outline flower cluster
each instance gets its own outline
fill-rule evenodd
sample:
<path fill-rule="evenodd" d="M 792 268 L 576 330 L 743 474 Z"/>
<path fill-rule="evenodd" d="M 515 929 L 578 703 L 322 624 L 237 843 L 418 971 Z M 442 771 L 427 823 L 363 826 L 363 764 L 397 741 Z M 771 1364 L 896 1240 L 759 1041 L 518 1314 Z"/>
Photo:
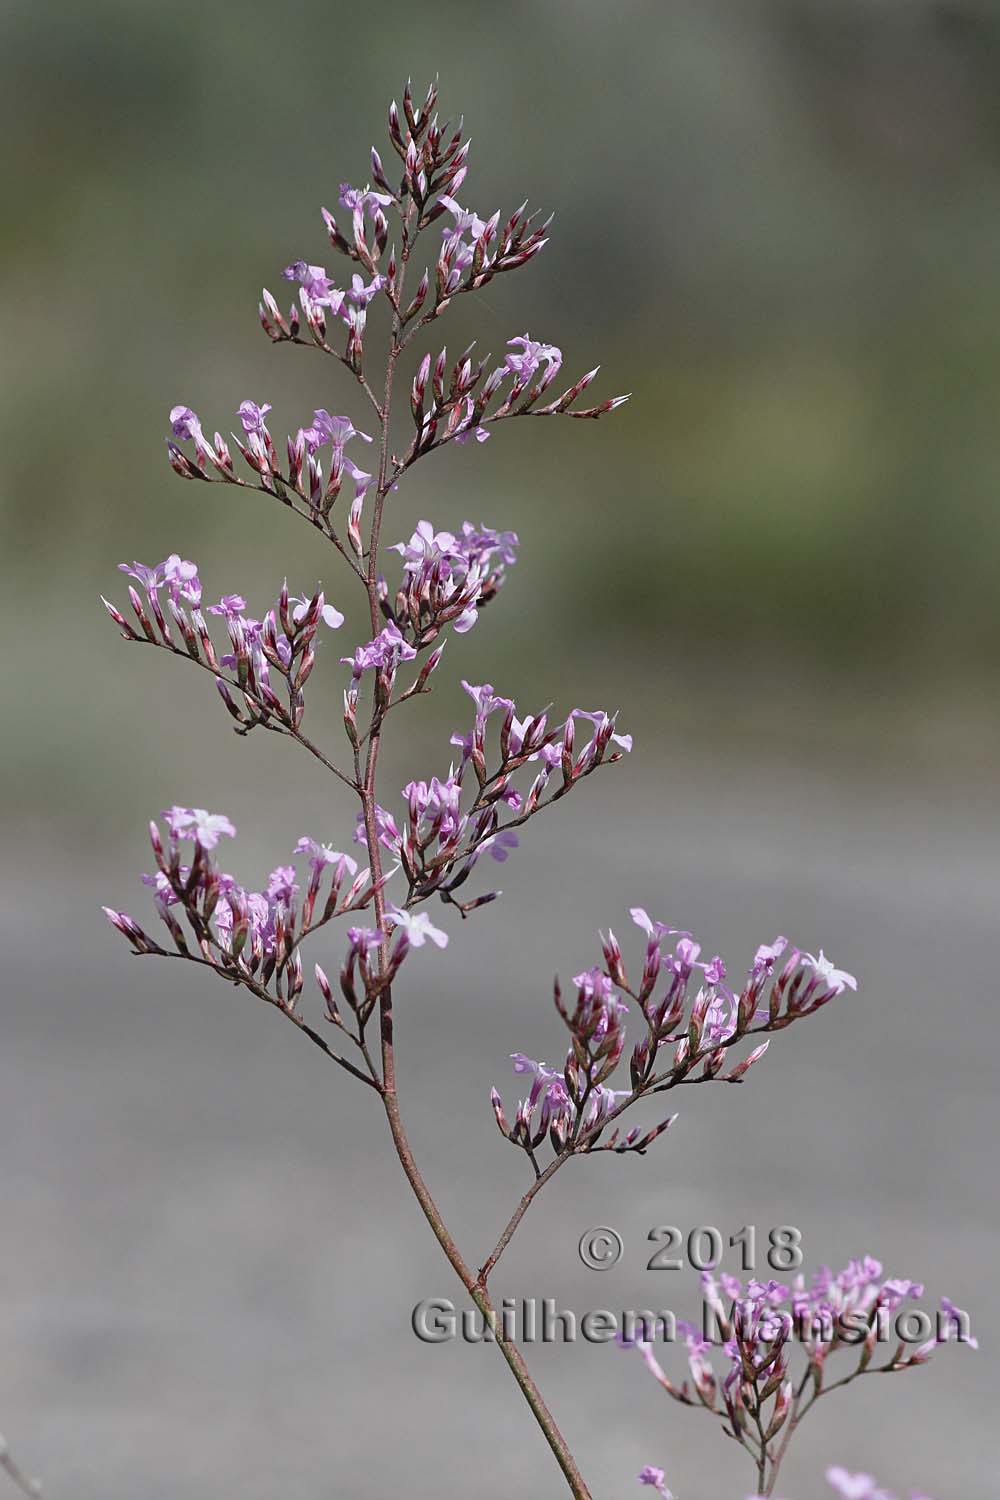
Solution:
<path fill-rule="evenodd" d="M 388 417 L 365 374 L 365 337 L 369 307 L 383 297 L 393 319 L 395 352 L 444 312 L 455 294 L 478 291 L 497 274 L 526 265 L 546 245 L 545 228 L 521 208 L 502 225 L 499 212 L 485 220 L 455 199 L 467 173 L 468 143 L 435 116 L 436 90 L 433 86 L 420 107 L 406 91 L 402 113 L 394 103 L 389 112 L 389 138 L 402 163 L 402 176 L 391 185 L 378 152 L 372 148 L 370 167 L 374 187 L 340 184 L 339 203 L 352 222 L 346 234 L 328 209 L 321 210 L 331 247 L 359 267 L 340 286 L 324 266 L 299 258 L 284 266 L 282 277 L 296 286 L 298 299 L 285 314 L 265 287 L 258 310 L 261 322 L 271 341 L 314 344 L 346 366 L 361 387 L 381 427 Z M 287 437 L 284 465 L 265 419 L 272 405 L 245 399 L 237 410 L 242 433 L 230 437 L 253 475 L 248 481 L 237 474 L 230 442 L 217 431 L 210 441 L 195 410 L 179 404 L 170 411 L 169 461 L 181 477 L 249 486 L 277 498 L 328 536 L 346 556 L 365 557 L 361 523 L 364 501 L 375 478 L 344 452 L 351 439 L 372 440 L 348 418 L 317 409 L 311 422 Z M 421 456 L 452 441 L 486 440 L 488 424 L 513 416 L 565 414 L 596 419 L 629 399 L 620 395 L 581 410 L 575 403 L 598 374 L 596 367 L 544 406 L 538 403 L 561 369 L 562 351 L 525 334 L 508 339 L 507 354 L 486 377 L 490 358 L 474 359 L 472 346 L 449 368 L 446 349 L 425 356 L 412 383 L 410 401 L 416 431 L 403 456 L 383 455 L 388 486 Z M 410 302 L 402 302 L 404 267 L 417 236 L 443 218 L 432 297 L 430 270 L 425 270 Z M 340 533 L 331 516 L 346 477 L 353 481 L 353 497 Z M 469 579 L 469 599 L 455 617 L 468 629 L 472 607 L 490 597 L 486 586 L 476 598 Z M 389 214 L 399 211 L 404 243 L 400 255 L 390 241 Z M 343 348 L 330 331 L 331 320 L 346 333 Z"/>
<path fill-rule="evenodd" d="M 841 1500 L 899 1500 L 896 1496 L 879 1485 L 872 1475 L 860 1472 L 853 1473 L 836 1464 L 826 1470 L 826 1479 Z M 661 1500 L 675 1500 L 674 1493 L 667 1487 L 664 1469 L 654 1466 L 645 1466 L 637 1477 L 640 1485 L 653 1488 Z M 910 1500 L 931 1500 L 931 1497 L 922 1492 L 911 1491 Z M 766 1500 L 762 1495 L 747 1496 L 747 1500 Z"/>
<path fill-rule="evenodd" d="M 337 352 L 327 343 L 328 317 L 340 319 L 346 330 L 346 345 L 339 357 L 359 377 L 363 366 L 365 330 L 369 305 L 381 292 L 391 296 L 391 284 L 395 279 L 395 252 L 390 258 L 388 275 L 378 270 L 388 244 L 388 222 L 384 211 L 394 200 L 392 194 L 340 184 L 339 204 L 351 214 L 352 231 L 350 240 L 341 233 L 335 215 L 324 207 L 322 215 L 332 247 L 364 267 L 370 279 L 355 271 L 348 286 L 338 287 L 323 267 L 298 258 L 282 270 L 284 280 L 297 284 L 300 311 L 314 343 L 328 352 Z M 263 328 L 274 343 L 289 340 L 301 342 L 299 309 L 293 304 L 286 318 L 272 295 L 265 287 L 258 311 Z"/>
<path fill-rule="evenodd" d="M 601 765 L 617 762 L 632 745 L 631 737 L 617 734 L 613 715 L 573 709 L 564 722 L 550 727 L 546 712 L 519 720 L 513 700 L 497 695 L 490 684 L 474 685 L 463 680 L 463 687 L 475 704 L 474 726 L 469 734 L 454 733 L 450 742 L 462 751 L 457 766 L 453 763 L 446 777 L 408 783 L 402 792 L 407 812 L 401 828 L 390 811 L 375 808 L 379 842 L 399 860 L 408 881 L 407 907 L 436 893 L 465 912 L 494 898 L 496 891 L 462 904 L 454 895 L 463 886 L 484 851 L 501 864 L 518 842 L 514 829 L 566 794 Z M 487 766 L 489 727 L 494 715 L 499 719 L 496 767 Z M 515 785 L 515 775 L 530 763 L 538 767 L 524 792 Z M 581 721 L 590 729 L 582 745 L 578 743 L 576 725 Z M 360 814 L 356 838 L 364 842 L 367 827 Z M 558 785 L 546 796 L 551 778 L 559 772 Z M 392 637 L 391 650 L 399 651 L 398 638 Z M 470 797 L 465 794 L 468 783 L 475 783 Z"/>
<path fill-rule="evenodd" d="M 235 838 L 236 829 L 227 817 L 200 809 L 175 806 L 162 813 L 167 832 L 166 844 L 157 822 L 150 822 L 150 838 L 156 865 L 154 872 L 141 878 L 152 891 L 156 914 L 170 936 L 174 952 L 186 958 L 195 958 L 289 1012 L 295 1012 L 303 986 L 303 968 L 300 946 L 304 938 L 337 917 L 367 907 L 377 891 L 367 868 L 359 870 L 355 858 L 305 836 L 295 844 L 294 856 L 307 858 L 309 874 L 301 879 L 294 862 L 272 869 L 263 891 L 249 890 L 217 866 L 213 853 L 222 837 Z M 104 907 L 106 917 L 138 953 L 164 956 L 168 952 L 126 913 Z M 193 846 L 189 856 L 181 849 L 189 843 Z"/>
<path fill-rule="evenodd" d="M 476 526 L 466 520 L 458 536 L 446 531 L 437 531 L 429 521 L 421 519 L 408 542 L 399 542 L 389 549 L 400 553 L 403 565 L 401 585 L 391 606 L 386 593 L 382 600 L 382 610 L 393 626 L 410 630 L 416 650 L 431 645 L 445 626 L 451 624 L 457 633 L 465 633 L 475 625 L 480 611 L 495 595 L 503 583 L 507 567 L 515 563 L 519 539 L 515 533 Z"/>
<path fill-rule="evenodd" d="M 318 588 L 311 597 L 290 595 L 286 581 L 275 604 L 259 619 L 247 615 L 247 601 L 239 594 L 224 595 L 217 604 L 207 606 L 207 613 L 220 618 L 228 631 L 230 650 L 217 652 L 201 607 L 202 591 L 197 565 L 174 556 L 151 568 L 137 562 L 119 564 L 120 570 L 135 581 L 128 588 L 130 602 L 139 627 L 138 631 L 113 604 L 104 598 L 104 606 L 127 640 L 148 642 L 189 658 L 215 674 L 219 694 L 243 734 L 257 724 L 299 731 L 305 711 L 304 686 L 315 665 L 320 623 L 337 630 L 345 619 Z M 161 605 L 160 592 L 164 587 L 167 612 L 183 643 L 176 642 Z M 277 681 L 284 688 L 284 702 L 275 691 Z"/>
<path fill-rule="evenodd" d="M 676 1385 L 665 1373 L 653 1352 L 652 1329 L 621 1343 L 639 1350 L 649 1371 L 668 1394 L 682 1405 L 698 1405 L 721 1418 L 726 1434 L 740 1442 L 751 1455 L 762 1479 L 768 1471 L 773 1481 L 790 1438 L 809 1409 L 822 1396 L 866 1374 L 895 1372 L 925 1364 L 940 1344 L 954 1340 L 978 1347 L 965 1312 L 944 1296 L 935 1321 L 924 1309 L 900 1309 L 923 1296 L 923 1284 L 899 1277 L 886 1278 L 880 1261 L 869 1256 L 853 1260 L 837 1274 L 824 1266 L 808 1281 L 800 1272 L 791 1283 L 750 1279 L 745 1285 L 733 1275 L 702 1272 L 705 1317 L 702 1324 L 677 1323 L 686 1345 L 689 1378 Z M 841 1493 L 862 1500 L 886 1500 L 881 1490 L 847 1488 Z M 888 1359 L 875 1359 L 878 1348 L 889 1346 Z M 721 1354 L 725 1369 L 717 1371 L 712 1356 Z M 846 1369 L 829 1372 L 829 1361 Z"/>
<path fill-rule="evenodd" d="M 604 1128 L 638 1098 L 688 1082 L 739 1081 L 770 1045 L 764 1040 L 724 1074 L 727 1050 L 750 1035 L 776 1031 L 819 1008 L 847 988 L 856 988 L 855 977 L 835 968 L 821 951 L 818 957 L 792 947 L 779 967 L 788 946 L 783 936 L 759 948 L 739 994 L 726 985 L 726 968 L 718 955 L 705 960 L 690 933 L 668 927 L 637 906 L 630 916 L 647 938 L 641 977 L 632 986 L 626 972 L 621 948 L 612 931 L 602 941 L 604 964 L 575 976 L 575 1009 L 566 1009 L 556 980 L 555 1005 L 571 1034 L 571 1047 L 561 1070 L 514 1053 L 515 1072 L 532 1076 L 530 1092 L 518 1105 L 513 1127 L 508 1125 L 500 1096 L 493 1090 L 493 1107 L 503 1135 L 532 1154 L 548 1139 L 555 1152 L 598 1149 L 642 1153 L 677 1118 L 673 1115 L 648 1132 L 634 1126 L 621 1137 L 617 1129 L 602 1143 Z M 626 1018 L 631 1000 L 645 1029 L 629 1054 L 629 1088 L 615 1090 L 606 1084 L 624 1056 Z M 677 938 L 670 952 L 663 951 L 667 937 Z"/>
<path fill-rule="evenodd" d="M 287 465 L 283 467 L 265 418 L 272 406 L 244 400 L 237 411 L 244 437 L 230 436 L 255 478 L 249 482 L 238 475 L 229 443 L 217 430 L 210 442 L 205 434 L 199 416 L 188 406 L 175 406 L 169 411 L 172 436 L 167 445 L 170 464 L 183 478 L 219 481 L 238 486 L 254 488 L 283 500 L 333 537 L 330 515 L 347 476 L 352 482 L 354 493 L 345 528 L 356 553 L 361 555 L 360 524 L 364 500 L 373 481 L 372 473 L 361 468 L 347 453 L 347 446 L 354 438 L 370 445 L 372 437 L 356 428 L 347 416 L 332 415 L 324 408 L 316 409 L 310 422 L 285 439 Z M 179 443 L 191 443 L 193 457 L 186 453 Z M 296 498 L 305 504 L 297 507 Z"/>
<path fill-rule="evenodd" d="M 574 404 L 597 376 L 600 367 L 593 368 L 555 398 L 539 407 L 541 396 L 558 376 L 562 362 L 561 350 L 552 345 L 536 342 L 526 333 L 507 341 L 511 352 L 487 374 L 490 356 L 474 359 L 471 345 L 449 369 L 446 348 L 442 348 L 432 362 L 430 353 L 424 357 L 413 380 L 409 399 L 416 432 L 399 470 L 404 469 L 420 457 L 453 440 L 463 444 L 472 435 L 480 443 L 488 438 L 487 426 L 512 416 L 544 416 L 567 414 L 573 417 L 595 419 L 620 407 L 630 398 L 626 395 L 609 398 L 591 407 L 577 408 Z"/>
<path fill-rule="evenodd" d="M 500 1094 L 493 1088 L 491 1098 L 499 1129 L 512 1142 L 533 1154 L 548 1137 L 557 1154 L 584 1135 L 591 1150 L 608 1118 L 630 1093 L 605 1086 L 617 1067 L 626 1042 L 627 1005 L 615 997 L 613 983 L 597 968 L 575 977 L 576 998 L 572 1012 L 564 1006 L 558 980 L 555 987 L 555 1002 L 572 1040 L 563 1070 L 533 1061 L 520 1052 L 513 1055 L 514 1071 L 532 1077 L 529 1095 L 518 1104 L 513 1126 L 508 1126 Z M 640 1153 L 672 1123 L 672 1117 L 640 1138 L 637 1130 L 628 1144 Z"/>

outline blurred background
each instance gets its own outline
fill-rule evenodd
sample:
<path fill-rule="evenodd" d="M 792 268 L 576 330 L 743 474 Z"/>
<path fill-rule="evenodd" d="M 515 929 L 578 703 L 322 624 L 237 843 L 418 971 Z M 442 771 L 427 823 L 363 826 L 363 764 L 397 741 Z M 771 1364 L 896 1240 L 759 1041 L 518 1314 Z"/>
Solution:
<path fill-rule="evenodd" d="M 114 0 L 7 1 L 0 16 L 2 367 L 3 978 L 0 1066 L 0 1423 L 54 1498 L 558 1496 L 559 1478 L 495 1351 L 416 1342 L 408 1318 L 420 1297 L 460 1295 L 404 1188 L 376 1107 L 274 1015 L 178 966 L 136 965 L 99 916 L 102 900 L 142 913 L 146 819 L 174 801 L 227 812 L 242 830 L 233 868 L 252 885 L 305 833 L 343 845 L 354 819 L 346 794 L 289 745 L 234 739 L 207 678 L 120 642 L 97 597 L 123 594 L 119 560 L 196 557 L 209 595 L 238 590 L 264 606 L 286 575 L 348 607 L 344 652 L 364 633 L 337 557 L 262 497 L 180 482 L 162 456 L 169 406 L 183 401 L 225 432 L 241 399 L 271 400 L 274 431 L 294 430 L 316 405 L 364 416 L 337 366 L 266 341 L 255 320 L 258 292 L 293 258 L 332 262 L 319 215 L 343 179 L 362 184 L 390 97 L 440 71 L 443 112 L 465 115 L 474 150 L 461 200 L 485 214 L 523 199 L 556 212 L 551 246 L 524 274 L 501 279 L 441 326 L 450 344 L 496 350 L 522 330 L 562 346 L 570 375 L 603 361 L 599 396 L 634 390 L 634 402 L 604 424 L 526 423 L 422 464 L 389 513 L 386 540 L 406 537 L 419 516 L 516 528 L 523 558 L 475 633 L 451 643 L 435 696 L 417 702 L 384 761 L 383 791 L 448 767 L 450 730 L 468 717 L 457 679 L 490 680 L 521 703 L 619 707 L 636 753 L 528 834 L 504 873 L 505 897 L 409 965 L 399 1011 L 402 1098 L 419 1157 L 469 1256 L 482 1258 L 524 1186 L 521 1160 L 495 1134 L 488 1086 L 517 1098 L 508 1053 L 553 1057 L 561 1044 L 549 984 L 595 961 L 598 925 L 627 933 L 630 904 L 694 931 L 738 973 L 778 930 L 859 974 L 862 991 L 780 1038 L 741 1090 L 693 1091 L 674 1130 L 647 1159 L 580 1162 L 543 1194 L 504 1261 L 497 1294 L 556 1297 L 569 1308 L 696 1307 L 696 1274 L 646 1272 L 653 1225 L 798 1225 L 810 1267 L 867 1252 L 970 1308 L 982 1350 L 944 1349 L 928 1368 L 832 1396 L 801 1431 L 779 1489 L 796 1500 L 818 1500 L 833 1461 L 945 1499 L 995 1496 L 996 1126 L 989 1030 L 996 1028 L 997 765 L 1000 305 L 1000 11 L 988 0 L 538 0 L 496 8 L 429 0 L 422 6 Z M 661 1464 L 682 1500 L 746 1495 L 752 1477 L 704 1416 L 670 1406 L 633 1356 L 583 1344 L 532 1359 L 597 1496 L 629 1496 L 642 1464 Z M 338 744 L 339 650 L 332 646 L 312 683 L 312 733 Z M 627 1251 L 612 1273 L 585 1271 L 575 1245 L 593 1224 L 617 1226 Z M 335 965 L 337 944 L 323 934 L 314 956 Z"/>

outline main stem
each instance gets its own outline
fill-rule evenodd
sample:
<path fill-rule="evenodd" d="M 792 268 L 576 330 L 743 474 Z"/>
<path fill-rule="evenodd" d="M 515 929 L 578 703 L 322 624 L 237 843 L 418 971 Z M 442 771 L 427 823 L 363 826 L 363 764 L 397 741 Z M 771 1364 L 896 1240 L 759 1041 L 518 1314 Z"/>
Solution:
<path fill-rule="evenodd" d="M 496 1342 L 549 1445 L 575 1500 L 593 1499 L 566 1442 L 533 1379 L 516 1344 L 507 1338 L 482 1278 L 467 1265 L 442 1218 L 414 1158 L 400 1113 L 396 1083 L 391 986 L 385 987 L 379 1001 L 382 1077 L 380 1090 L 394 1146 L 404 1174 L 440 1246 L 472 1300 L 494 1332 Z M 402 244 L 383 397 L 379 418 L 380 434 L 378 476 L 365 581 L 373 636 L 379 633 L 378 550 L 385 499 L 390 487 L 390 425 L 395 368 L 401 351 L 402 318 L 399 311 L 411 245 L 409 230 L 413 212 L 411 203 L 403 216 Z M 377 924 L 384 933 L 385 897 L 381 882 L 381 855 L 376 817 L 376 774 L 381 735 L 377 712 L 373 712 L 360 795 L 371 872 L 376 894 L 374 903 Z M 381 952 L 383 970 L 388 960 L 389 940 L 384 937 Z"/>

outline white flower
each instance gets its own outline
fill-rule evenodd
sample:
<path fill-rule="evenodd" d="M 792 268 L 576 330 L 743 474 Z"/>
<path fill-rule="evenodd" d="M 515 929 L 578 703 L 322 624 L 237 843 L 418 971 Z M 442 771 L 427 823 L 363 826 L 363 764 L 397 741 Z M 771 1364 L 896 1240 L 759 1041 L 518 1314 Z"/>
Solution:
<path fill-rule="evenodd" d="M 404 930 L 412 947 L 418 948 L 423 946 L 428 938 L 438 947 L 442 949 L 446 947 L 449 939 L 447 934 L 433 925 L 428 915 L 423 912 L 413 915 L 397 908 L 390 908 L 387 915 L 391 917 L 396 926 Z"/>
<path fill-rule="evenodd" d="M 807 953 L 802 954 L 804 961 L 812 967 L 818 979 L 836 994 L 841 994 L 845 988 L 857 991 L 857 979 L 852 975 L 836 968 L 820 948 L 818 956 Z"/>

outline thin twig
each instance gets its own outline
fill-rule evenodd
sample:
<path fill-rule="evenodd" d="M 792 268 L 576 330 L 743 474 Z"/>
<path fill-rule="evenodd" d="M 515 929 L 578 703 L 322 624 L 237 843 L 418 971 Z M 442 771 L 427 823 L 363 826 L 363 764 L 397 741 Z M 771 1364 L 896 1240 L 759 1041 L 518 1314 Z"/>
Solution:
<path fill-rule="evenodd" d="M 240 684 L 238 680 L 227 676 L 223 671 L 177 647 L 156 639 L 151 640 L 145 635 L 133 632 L 133 639 L 136 643 L 152 645 L 199 667 L 252 701 L 262 712 L 274 717 L 275 709 L 261 698 L 247 685 Z M 265 723 L 262 727 L 284 735 L 296 741 L 347 786 L 356 791 L 359 787 L 348 775 L 335 766 L 313 742 L 299 730 L 290 725 Z"/>
<path fill-rule="evenodd" d="M 40 1480 L 28 1476 L 15 1461 L 10 1452 L 8 1443 L 4 1437 L 0 1434 L 0 1467 L 29 1500 L 38 1500 L 42 1493 L 42 1486 Z"/>
<path fill-rule="evenodd" d="M 284 1005 L 248 975 L 238 969 L 230 969 L 203 956 L 155 948 L 150 951 L 151 955 L 183 960 L 208 967 L 221 977 L 234 984 L 245 988 L 265 1003 L 273 1007 L 286 1017 L 334 1062 L 367 1085 L 381 1092 L 376 1074 L 367 1075 L 348 1060 L 333 1050 L 321 1035 L 317 1032 L 296 1012 Z"/>

